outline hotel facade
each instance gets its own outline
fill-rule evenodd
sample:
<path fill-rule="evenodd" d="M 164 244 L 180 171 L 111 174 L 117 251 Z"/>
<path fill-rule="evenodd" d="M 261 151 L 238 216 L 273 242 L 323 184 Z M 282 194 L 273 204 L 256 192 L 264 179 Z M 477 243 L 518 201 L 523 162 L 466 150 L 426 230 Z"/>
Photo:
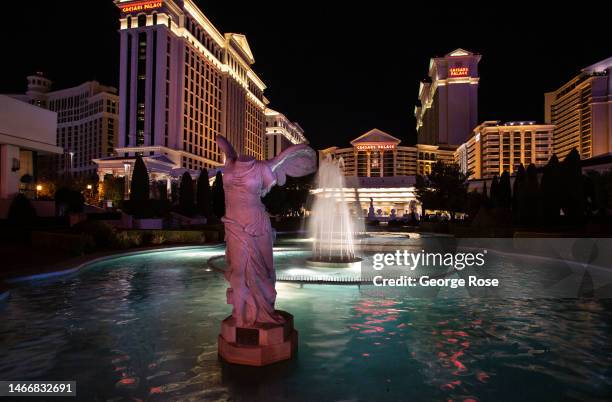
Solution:
<path fill-rule="evenodd" d="M 12 200 L 17 194 L 22 193 L 31 198 L 35 197 L 36 185 L 38 177 L 38 155 L 61 155 L 63 151 L 56 143 L 57 113 L 21 101 L 8 96 L 0 95 L 0 219 L 6 218 Z M 33 203 L 39 216 L 51 216 L 55 213 L 53 204 L 49 210 L 40 209 L 40 203 Z"/>
<path fill-rule="evenodd" d="M 465 143 L 458 147 L 455 153 L 455 161 L 459 166 L 462 172 L 469 173 L 469 179 L 489 179 L 506 171 L 513 175 L 521 164 L 525 167 L 532 163 L 537 167 L 544 166 L 552 156 L 553 146 L 553 125 L 536 124 L 535 122 L 512 122 L 502 123 L 498 121 L 486 121 L 474 129 L 472 135 Z"/>
<path fill-rule="evenodd" d="M 545 94 L 545 119 L 546 123 L 555 125 L 554 136 L 554 153 L 562 160 L 572 149 L 576 148 L 582 159 L 586 159 L 612 153 L 612 80 L 610 76 L 612 71 L 612 57 L 581 70 L 579 74 L 557 90 Z"/>
<path fill-rule="evenodd" d="M 457 49 L 441 57 L 435 57 L 430 60 L 428 75 L 428 79 L 420 83 L 418 97 L 419 102 L 414 111 L 416 121 L 417 139 L 418 143 L 434 145 L 441 144 L 458 146 L 467 140 L 478 121 L 478 85 L 479 81 L 478 66 L 481 56 L 463 49 Z"/>
<path fill-rule="evenodd" d="M 96 175 L 97 166 L 92 159 L 106 157 L 112 155 L 117 144 L 119 124 L 119 99 L 116 88 L 102 85 L 96 81 L 89 81 L 74 87 L 52 91 L 52 82 L 41 73 L 38 73 L 27 77 L 28 84 L 26 93 L 17 95 L 7 95 L 14 98 L 42 108 L 48 109 L 57 113 L 57 145 L 63 149 L 63 154 L 55 156 L 49 159 L 48 169 L 54 174 L 66 173 L 76 177 L 87 177 Z"/>
<path fill-rule="evenodd" d="M 96 160 L 100 179 L 106 174 L 129 175 L 136 156 L 141 155 L 154 178 L 171 180 L 187 170 L 197 175 L 196 171 L 222 166 L 223 156 L 215 141 L 217 135 L 225 136 L 238 152 L 261 159 L 265 157 L 265 110 L 267 102 L 263 93 L 266 87 L 251 67 L 255 61 L 245 36 L 233 33 L 221 34 L 191 0 L 138 1 L 114 0 L 120 11 L 120 85 L 119 138 L 115 157 Z"/>
<path fill-rule="evenodd" d="M 349 148 L 332 147 L 319 151 L 319 159 L 331 158 L 343 160 L 341 164 L 346 181 L 345 200 L 359 204 L 360 210 L 367 211 L 372 197 L 376 211 L 380 209 L 384 215 L 390 215 L 393 209 L 399 217 L 413 211 L 420 213 L 420 207 L 417 202 L 414 188 L 417 173 L 423 175 L 431 172 L 431 166 L 439 160 L 449 164 L 454 162 L 456 146 L 420 144 L 412 146 L 400 146 L 401 140 L 379 129 L 373 129 L 351 141 Z"/>
<path fill-rule="evenodd" d="M 332 147 L 319 151 L 320 160 L 327 158 L 337 159 L 346 179 L 345 199 L 359 204 L 359 210 L 367 212 L 371 201 L 376 211 L 380 210 L 383 218 L 391 216 L 393 209 L 398 217 L 411 212 L 422 213 L 415 191 L 416 176 L 430 174 L 433 164 L 439 161 L 449 164 L 456 163 L 462 172 L 468 174 L 470 180 L 490 179 L 505 172 L 514 173 L 520 164 L 527 166 L 532 163 L 537 166 L 544 166 L 552 156 L 554 125 L 523 121 L 503 123 L 499 121 L 486 121 L 478 126 L 478 66 L 481 56 L 462 49 L 456 49 L 443 57 L 431 58 L 429 70 L 429 80 L 421 83 L 419 90 L 419 103 L 415 109 L 415 116 L 417 120 L 417 145 L 401 146 L 401 140 L 378 129 L 373 129 L 351 141 L 350 147 Z M 321 193 L 321 189 L 316 189 L 314 193 Z"/>
<path fill-rule="evenodd" d="M 292 145 L 304 143 L 309 143 L 304 135 L 304 131 L 298 123 L 290 121 L 284 114 L 268 108 L 265 110 L 266 140 L 266 160 L 274 157 L 287 148 Z"/>

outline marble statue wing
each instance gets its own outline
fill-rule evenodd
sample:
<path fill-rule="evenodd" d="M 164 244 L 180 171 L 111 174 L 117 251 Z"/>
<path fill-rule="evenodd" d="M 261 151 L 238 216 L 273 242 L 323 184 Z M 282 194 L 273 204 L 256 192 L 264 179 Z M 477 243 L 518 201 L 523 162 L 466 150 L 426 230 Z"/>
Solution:
<path fill-rule="evenodd" d="M 276 178 L 276 184 L 280 186 L 284 185 L 286 181 L 286 176 L 299 177 L 313 173 L 316 169 L 316 152 L 306 144 L 292 145 L 277 156 L 265 162 L 274 174 Z"/>
<path fill-rule="evenodd" d="M 234 148 L 233 147 L 226 138 L 220 135 L 216 135 L 216 141 L 219 147 L 220 147 L 226 158 L 226 161 L 229 160 L 233 161 L 237 159 L 237 154 Z"/>

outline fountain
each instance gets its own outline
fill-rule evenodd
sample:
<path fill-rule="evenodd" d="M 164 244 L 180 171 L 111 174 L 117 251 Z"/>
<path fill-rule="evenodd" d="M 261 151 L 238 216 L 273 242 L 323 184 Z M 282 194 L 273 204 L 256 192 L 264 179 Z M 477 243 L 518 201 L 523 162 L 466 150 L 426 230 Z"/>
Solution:
<path fill-rule="evenodd" d="M 354 240 L 355 228 L 353 220 L 349 211 L 349 207 L 344 196 L 345 180 L 343 172 L 344 163 L 342 158 L 333 159 L 329 156 L 320 163 L 316 187 L 322 191 L 316 195 L 313 205 L 309 233 L 313 239 L 312 257 L 305 262 L 310 266 L 321 267 L 356 267 L 361 265 L 361 259 L 355 256 L 355 244 Z"/>

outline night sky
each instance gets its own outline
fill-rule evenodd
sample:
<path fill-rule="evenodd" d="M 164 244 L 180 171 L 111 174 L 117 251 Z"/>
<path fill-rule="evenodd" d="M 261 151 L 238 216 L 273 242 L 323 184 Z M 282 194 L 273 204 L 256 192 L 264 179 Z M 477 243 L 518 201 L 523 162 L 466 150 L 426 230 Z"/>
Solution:
<path fill-rule="evenodd" d="M 555 12 L 536 11 L 519 6 L 478 8 L 477 3 L 457 2 L 462 7 L 450 8 L 420 6 L 410 2 L 368 2 L 368 8 L 354 1 L 342 7 L 331 1 L 290 2 L 262 1 L 240 2 L 199 0 L 195 1 L 220 31 L 246 34 L 256 60 L 254 69 L 268 86 L 265 94 L 271 102 L 269 106 L 301 124 L 315 149 L 335 145 L 344 146 L 352 139 L 375 126 L 401 139 L 406 146 L 416 141 L 413 112 L 420 80 L 426 76 L 430 56 L 445 54 L 459 47 L 482 54 L 480 66 L 479 120 L 543 120 L 543 92 L 554 89 L 578 73 L 580 69 L 612 55 L 608 7 L 587 2 L 579 9 L 563 10 L 563 2 L 555 2 Z M 2 25 L 2 72 L 0 79 L 0 93 L 24 92 L 26 84 L 25 76 L 35 71 L 43 71 L 61 88 L 93 79 L 118 87 L 118 11 L 111 0 L 80 1 L 12 2 L 19 8 L 4 14 Z"/>

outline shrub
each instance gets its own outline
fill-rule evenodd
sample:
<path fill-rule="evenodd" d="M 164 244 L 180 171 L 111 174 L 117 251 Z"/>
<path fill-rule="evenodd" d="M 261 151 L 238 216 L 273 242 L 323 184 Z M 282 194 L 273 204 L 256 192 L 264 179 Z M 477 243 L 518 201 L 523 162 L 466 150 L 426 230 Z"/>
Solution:
<path fill-rule="evenodd" d="M 133 247 L 139 247 L 142 243 L 142 237 L 140 233 L 132 231 L 123 231 L 116 234 L 114 243 L 114 247 L 120 249 L 125 249 Z"/>
<path fill-rule="evenodd" d="M 12 200 L 7 216 L 9 223 L 15 226 L 26 228 L 32 227 L 37 216 L 36 211 L 29 200 L 23 194 L 19 194 Z"/>
<path fill-rule="evenodd" d="M 154 211 L 152 200 L 137 200 L 129 199 L 131 200 L 126 200 L 122 203 L 122 207 L 124 211 L 138 219 L 152 218 L 156 216 L 155 209 Z"/>
<path fill-rule="evenodd" d="M 60 215 L 64 215 L 68 213 L 79 213 L 83 211 L 85 200 L 83 196 L 79 191 L 72 189 L 68 187 L 60 187 L 56 192 L 54 197 L 57 205 L 59 207 L 61 212 Z"/>
<path fill-rule="evenodd" d="M 72 230 L 77 233 L 81 233 L 90 235 L 95 243 L 95 247 L 99 249 L 106 249 L 112 247 L 115 243 L 116 234 L 111 226 L 101 221 L 92 221 L 88 220 L 86 221 L 80 222 L 73 226 Z"/>
<path fill-rule="evenodd" d="M 154 233 L 151 238 L 151 244 L 158 245 L 164 244 L 166 240 L 164 234 L 162 233 Z"/>
<path fill-rule="evenodd" d="M 81 233 L 77 234 L 71 233 L 33 231 L 31 237 L 31 243 L 34 248 L 51 248 L 64 251 L 72 255 L 82 255 L 88 252 L 92 252 L 95 248 L 95 242 L 92 236 L 86 233 Z"/>

